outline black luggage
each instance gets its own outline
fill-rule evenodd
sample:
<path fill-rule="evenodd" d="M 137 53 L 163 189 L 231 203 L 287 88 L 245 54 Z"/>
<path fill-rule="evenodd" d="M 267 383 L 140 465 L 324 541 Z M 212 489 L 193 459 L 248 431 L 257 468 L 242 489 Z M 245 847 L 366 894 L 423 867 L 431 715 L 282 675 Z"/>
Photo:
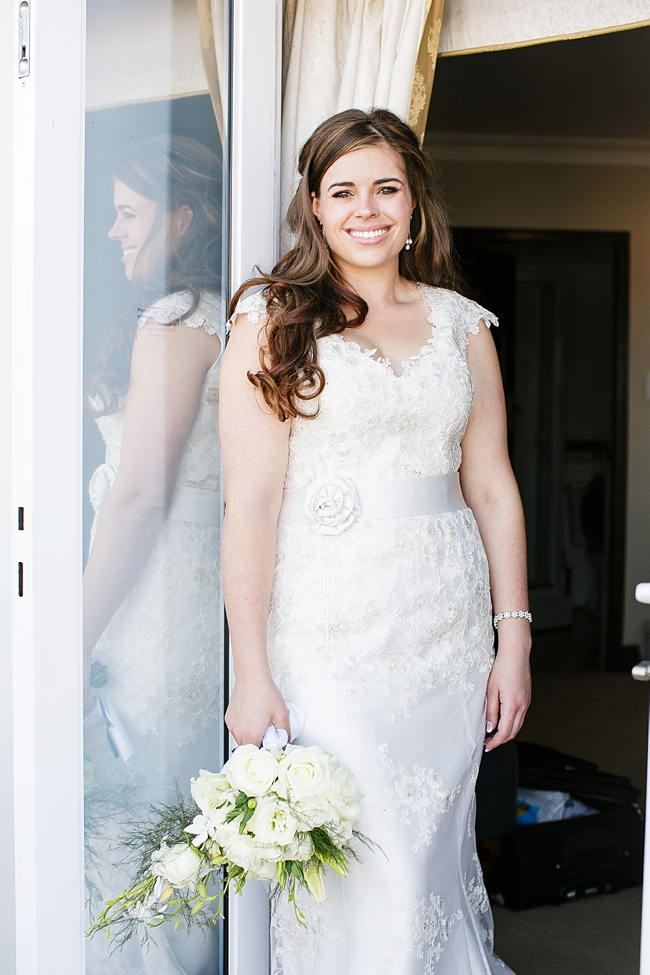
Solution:
<path fill-rule="evenodd" d="M 488 884 L 490 891 L 509 908 L 519 909 L 546 904 L 556 904 L 579 897 L 612 891 L 642 883 L 644 832 L 643 816 L 637 802 L 639 792 L 627 779 L 599 771 L 594 764 L 542 746 L 520 743 L 518 747 L 519 765 L 519 784 L 528 788 L 566 791 L 574 798 L 599 811 L 595 814 L 549 822 L 518 826 L 504 838 L 502 854 Z"/>

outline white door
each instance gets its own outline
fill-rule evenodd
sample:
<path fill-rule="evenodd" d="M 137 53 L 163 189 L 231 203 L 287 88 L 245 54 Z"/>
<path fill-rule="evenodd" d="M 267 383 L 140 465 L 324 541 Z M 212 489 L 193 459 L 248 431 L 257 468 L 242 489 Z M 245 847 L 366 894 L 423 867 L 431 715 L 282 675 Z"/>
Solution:
<path fill-rule="evenodd" d="M 87 498 L 88 473 L 107 461 L 92 418 L 82 412 L 83 379 L 93 373 L 107 331 L 118 318 L 130 252 L 119 232 L 107 238 L 112 221 L 113 165 L 127 145 L 145 136 L 178 134 L 207 145 L 214 132 L 214 77 L 220 82 L 222 123 L 219 155 L 222 178 L 221 274 L 224 298 L 257 263 L 268 267 L 276 255 L 279 122 L 280 4 L 261 1 L 231 5 L 187 0 L 53 0 L 15 0 L 2 8 L 3 131 L 13 150 L 3 159 L 2 287 L 12 313 L 5 317 L 0 437 L 11 475 L 2 479 L 3 626 L 3 654 L 0 675 L 2 746 L 0 801 L 3 813 L 0 930 L 6 975 L 81 975 L 93 970 L 86 958 L 84 858 L 84 793 L 96 778 L 84 760 L 82 713 L 82 574 L 92 517 Z M 206 63 L 213 90 L 211 106 L 198 29 L 212 18 L 214 54 Z M 234 114 L 230 115 L 230 18 L 235 75 Z M 215 731 L 213 765 L 221 764 L 221 748 Z M 234 972 L 238 941 L 235 929 L 230 940 Z M 221 728 L 223 700 L 213 722 Z M 215 646 L 225 664 L 226 647 Z M 137 732 L 128 739 L 137 752 Z M 212 968 L 220 972 L 218 950 Z M 247 970 L 261 972 L 254 959 Z M 186 965 L 180 946 L 176 961 Z M 110 758 L 118 769 L 124 757 Z"/>
<path fill-rule="evenodd" d="M 648 736 L 648 767 L 646 787 L 646 818 L 644 856 L 643 902 L 642 915 L 641 946 L 640 975 L 650 975 L 650 833 L 647 816 L 650 804 L 650 713 L 649 711 Z M 650 681 L 650 660 L 643 660 L 633 668 L 632 673 L 633 678 L 640 681 Z M 636 600 L 642 603 L 650 604 L 650 583 L 636 585 Z"/>

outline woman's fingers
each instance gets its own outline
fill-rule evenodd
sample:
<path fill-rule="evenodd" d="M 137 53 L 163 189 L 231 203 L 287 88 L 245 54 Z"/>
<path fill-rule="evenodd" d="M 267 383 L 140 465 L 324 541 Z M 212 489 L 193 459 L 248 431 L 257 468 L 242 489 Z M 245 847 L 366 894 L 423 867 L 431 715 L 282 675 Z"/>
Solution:
<path fill-rule="evenodd" d="M 274 685 L 261 691 L 257 688 L 251 691 L 246 688 L 238 690 L 236 684 L 225 716 L 226 726 L 238 745 L 253 744 L 259 747 L 269 726 L 273 725 L 278 729 L 283 728 L 290 738 L 290 726 L 288 710 L 280 691 Z"/>
<path fill-rule="evenodd" d="M 486 732 L 489 734 L 495 730 L 499 722 L 500 712 L 500 704 L 498 687 L 491 681 L 488 682 L 487 697 L 486 724 Z"/>

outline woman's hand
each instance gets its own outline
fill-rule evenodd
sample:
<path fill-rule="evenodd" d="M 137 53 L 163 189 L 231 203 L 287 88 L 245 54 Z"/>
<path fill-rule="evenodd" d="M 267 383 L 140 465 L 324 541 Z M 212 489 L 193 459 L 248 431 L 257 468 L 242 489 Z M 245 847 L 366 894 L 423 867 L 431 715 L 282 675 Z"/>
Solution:
<path fill-rule="evenodd" d="M 268 727 L 273 724 L 277 729 L 285 728 L 289 739 L 291 735 L 288 711 L 282 694 L 269 676 L 259 680 L 236 680 L 225 716 L 225 723 L 238 745 L 253 743 L 259 747 Z"/>
<path fill-rule="evenodd" d="M 531 679 L 528 647 L 501 644 L 494 662 L 487 686 L 487 726 L 488 734 L 496 729 L 495 733 L 487 739 L 485 750 L 491 751 L 515 737 L 520 731 L 531 700 Z"/>

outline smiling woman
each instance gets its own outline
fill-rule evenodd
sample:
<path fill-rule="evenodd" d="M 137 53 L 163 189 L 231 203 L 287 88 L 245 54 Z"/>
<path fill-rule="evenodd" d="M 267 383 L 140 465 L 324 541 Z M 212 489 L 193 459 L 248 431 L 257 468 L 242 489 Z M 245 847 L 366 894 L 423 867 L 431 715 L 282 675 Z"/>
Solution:
<path fill-rule="evenodd" d="M 423 975 L 491 975 L 508 970 L 493 952 L 492 919 L 474 841 L 474 785 L 481 754 L 517 735 L 529 704 L 529 623 L 516 614 L 500 619 L 500 653 L 494 661 L 491 595 L 497 612 L 526 608 L 525 543 L 521 505 L 507 455 L 505 414 L 498 362 L 487 326 L 497 322 L 491 313 L 452 290 L 454 275 L 444 211 L 414 133 L 391 112 L 349 110 L 322 122 L 300 152 L 301 181 L 288 213 L 296 244 L 268 274 L 243 285 L 230 306 L 233 326 L 222 367 L 220 421 L 226 502 L 222 555 L 223 582 L 236 676 L 225 720 L 237 742 L 258 744 L 268 724 L 289 730 L 288 699 L 307 714 L 299 743 L 319 745 L 349 765 L 364 797 L 359 829 L 378 843 L 385 856 L 368 852 L 345 881 L 330 883 L 325 904 L 307 909 L 307 929 L 301 930 L 279 901 L 272 910 L 273 975 Z M 236 302 L 250 284 L 265 284 L 265 291 Z"/>

